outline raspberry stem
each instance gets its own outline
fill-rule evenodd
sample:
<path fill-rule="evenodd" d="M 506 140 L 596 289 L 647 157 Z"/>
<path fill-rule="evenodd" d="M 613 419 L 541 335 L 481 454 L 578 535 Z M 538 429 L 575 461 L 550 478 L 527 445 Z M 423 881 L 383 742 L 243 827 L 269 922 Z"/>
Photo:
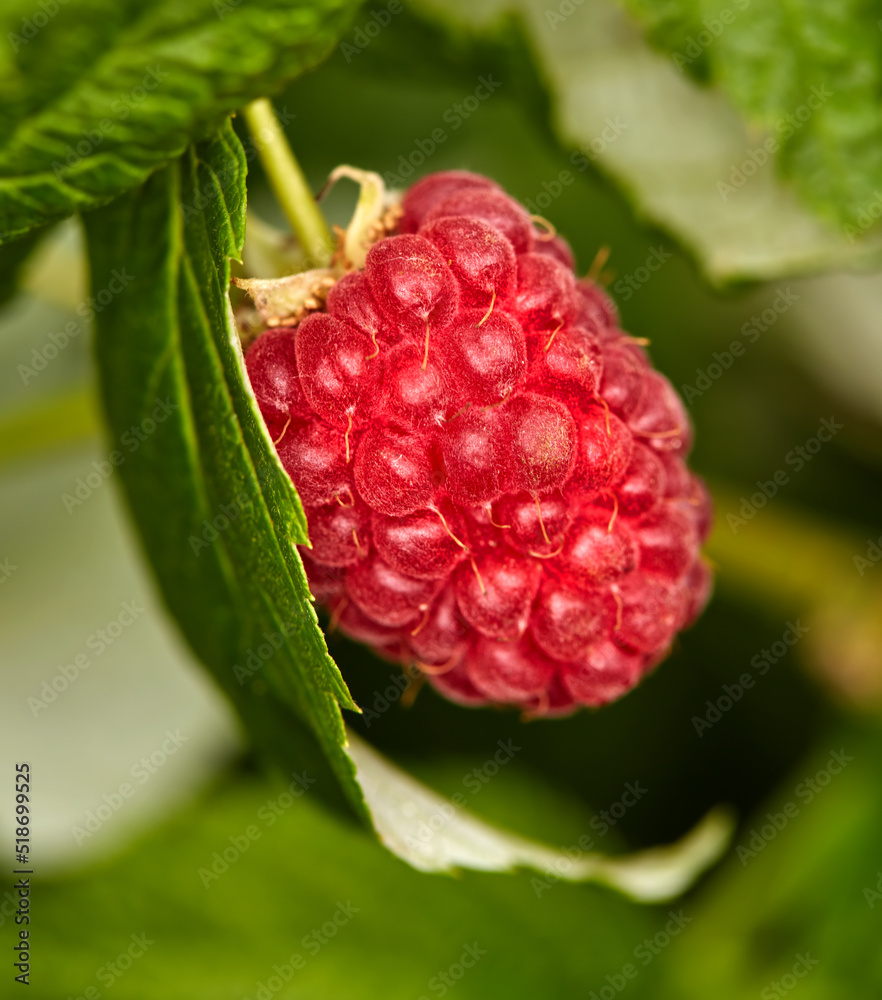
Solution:
<path fill-rule="evenodd" d="M 245 107 L 244 116 L 255 141 L 256 148 L 273 190 L 307 257 L 306 268 L 326 266 L 330 261 L 333 250 L 333 243 L 328 226 L 310 190 L 305 177 L 286 139 L 269 99 L 258 99 Z"/>

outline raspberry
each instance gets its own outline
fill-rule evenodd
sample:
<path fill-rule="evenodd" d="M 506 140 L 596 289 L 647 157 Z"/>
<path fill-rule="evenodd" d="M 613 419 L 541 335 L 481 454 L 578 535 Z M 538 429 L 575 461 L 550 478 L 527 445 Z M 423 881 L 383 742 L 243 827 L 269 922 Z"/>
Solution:
<path fill-rule="evenodd" d="M 306 416 L 310 413 L 302 392 L 296 364 L 296 331 L 284 328 L 265 332 L 252 346 L 247 355 L 246 366 L 251 381 L 263 416 L 274 439 L 278 437 L 288 420 L 295 415 Z"/>
<path fill-rule="evenodd" d="M 476 218 L 455 215 L 440 218 L 424 227 L 421 232 L 443 255 L 460 286 L 462 303 L 486 308 L 497 296 L 503 303 L 509 299 L 515 287 L 516 271 L 516 257 L 511 243 L 493 226 Z"/>
<path fill-rule="evenodd" d="M 712 578 L 698 551 L 713 517 L 707 490 L 684 463 L 693 437 L 686 412 L 671 383 L 653 369 L 644 348 L 619 329 L 615 307 L 597 285 L 574 277 L 572 255 L 564 240 L 541 227 L 492 181 L 463 171 L 429 175 L 406 192 L 396 222 L 368 250 L 364 268 L 339 277 L 323 303 L 296 324 L 263 332 L 249 349 L 245 362 L 260 410 L 307 511 L 312 546 L 302 555 L 314 597 L 329 608 L 339 629 L 391 660 L 416 664 L 438 691 L 462 705 L 512 705 L 537 715 L 563 715 L 581 706 L 600 706 L 625 694 L 665 657 L 676 633 L 694 620 L 709 599 Z"/>
<path fill-rule="evenodd" d="M 382 366 L 370 363 L 373 346 L 370 338 L 349 324 L 325 314 L 316 313 L 306 317 L 297 330 L 295 340 L 295 354 L 302 392 L 314 412 L 327 422 L 349 430 L 368 421 L 374 408 L 374 396 Z"/>
<path fill-rule="evenodd" d="M 425 217 L 425 222 L 450 218 L 466 218 L 483 222 L 511 246 L 514 252 L 521 254 L 530 250 L 533 242 L 533 229 L 530 217 L 526 210 L 501 191 L 470 188 L 450 196 L 437 204 Z M 465 246 L 461 252 L 463 256 L 468 252 Z M 434 230 L 429 226 L 430 233 Z"/>
<path fill-rule="evenodd" d="M 513 394 L 526 378 L 526 348 L 522 330 L 516 322 L 499 310 L 494 312 L 484 321 L 482 316 L 483 310 L 462 310 L 450 330 L 438 345 L 438 357 L 451 376 L 451 390 L 461 393 L 463 401 L 483 405 L 497 403 Z"/>
<path fill-rule="evenodd" d="M 387 238 L 374 245 L 368 255 L 365 271 L 370 289 L 390 323 L 419 342 L 425 338 L 427 359 L 430 331 L 444 329 L 456 316 L 459 300 L 459 287 L 443 256 L 428 240 L 419 235 L 399 235 Z"/>

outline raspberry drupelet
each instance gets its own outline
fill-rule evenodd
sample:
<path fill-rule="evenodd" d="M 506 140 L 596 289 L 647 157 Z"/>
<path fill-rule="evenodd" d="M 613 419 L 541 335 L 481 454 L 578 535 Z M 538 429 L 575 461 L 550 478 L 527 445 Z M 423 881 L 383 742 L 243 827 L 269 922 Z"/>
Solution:
<path fill-rule="evenodd" d="M 619 329 L 615 307 L 597 285 L 574 277 L 572 252 L 561 238 L 536 225 L 525 209 L 487 178 L 455 170 L 427 176 L 404 194 L 397 230 L 372 244 L 363 269 L 350 272 L 333 286 L 324 305 L 293 326 L 270 329 L 246 353 L 247 370 L 268 430 L 306 509 L 312 546 L 301 551 L 315 599 L 327 606 L 340 630 L 396 662 L 415 664 L 439 692 L 462 705 L 513 705 L 533 715 L 564 715 L 581 706 L 598 706 L 622 696 L 667 655 L 675 634 L 695 620 L 708 600 L 712 579 L 699 551 L 713 517 L 708 492 L 684 462 L 692 441 L 688 416 L 673 386 L 654 369 L 640 344 Z"/>

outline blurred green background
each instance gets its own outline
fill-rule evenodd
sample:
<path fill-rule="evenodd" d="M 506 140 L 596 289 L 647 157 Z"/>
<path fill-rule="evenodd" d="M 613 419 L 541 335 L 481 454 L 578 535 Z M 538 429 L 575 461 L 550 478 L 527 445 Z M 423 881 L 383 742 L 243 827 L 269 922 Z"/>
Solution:
<path fill-rule="evenodd" d="M 522 28 L 513 19 L 491 36 L 448 30 L 429 18 L 404 10 L 354 55 L 340 49 L 275 99 L 294 117 L 286 131 L 315 191 L 339 162 L 392 174 L 437 127 L 448 137 L 404 182 L 430 171 L 462 167 L 491 175 L 520 200 L 533 199 L 566 170 L 573 178 L 542 212 L 573 245 L 582 274 L 606 246 L 605 281 L 634 277 L 630 296 L 614 293 L 627 331 L 650 339 L 653 362 L 679 387 L 690 386 L 736 338 L 748 349 L 689 406 L 697 433 L 692 465 L 711 484 L 719 514 L 710 552 L 718 572 L 715 599 L 664 665 L 619 704 L 559 721 L 523 722 L 512 712 L 462 710 L 424 688 L 411 703 L 348 722 L 378 748 L 447 795 L 509 738 L 523 749 L 469 804 L 475 813 L 564 847 L 588 832 L 605 853 L 676 840 L 718 802 L 733 805 L 739 821 L 730 853 L 681 900 L 666 906 L 639 906 L 603 888 L 560 884 L 538 889 L 535 873 L 425 876 L 392 857 L 321 791 L 325 781 L 288 803 L 286 778 L 267 770 L 248 750 L 229 709 L 195 666 L 160 607 L 112 484 L 68 515 L 59 498 L 102 452 L 86 335 L 27 386 L 16 369 L 72 316 L 60 275 L 76 283 L 76 227 L 46 248 L 0 316 L 4 423 L 0 427 L 0 556 L 18 567 L 0 586 L 4 668 L 3 759 L 34 761 L 36 833 L 32 995 L 49 998 L 268 998 L 571 997 L 736 998 L 785 996 L 861 1000 L 882 996 L 882 813 L 878 776 L 882 767 L 882 568 L 854 565 L 880 531 L 882 375 L 877 365 L 882 284 L 873 274 L 798 276 L 713 288 L 671 233 L 646 223 L 608 176 L 573 165 L 574 146 L 557 139 L 547 81 Z M 142 602 L 146 612 L 64 695 L 35 716 L 27 700 L 130 600 Z M 143 756 L 160 747 L 169 729 L 190 738 L 82 847 L 72 832 Z M 328 643 L 358 704 L 372 706 L 396 669 L 334 633 Z M 778 495 L 735 533 L 725 519 L 780 468 L 790 475 Z M 798 473 L 784 457 L 814 436 L 824 417 L 843 427 Z M 808 633 L 761 676 L 753 661 L 799 619 Z M 283 225 L 259 166 L 249 176 L 250 207 L 263 219 Z M 695 723 L 747 672 L 757 683 L 699 735 Z M 750 345 L 743 326 L 772 305 L 783 289 L 794 302 Z M 647 791 L 608 831 L 591 819 L 620 800 L 629 782 Z M 467 118 L 449 115 L 484 76 L 501 81 L 498 90 Z M 200 875 L 232 839 L 241 856 L 215 881 Z M 352 210 L 354 191 L 339 184 L 325 206 L 335 221 Z M 644 282 L 641 269 L 656 247 L 672 256 Z M 834 751 L 849 758 L 840 774 L 825 770 Z"/>

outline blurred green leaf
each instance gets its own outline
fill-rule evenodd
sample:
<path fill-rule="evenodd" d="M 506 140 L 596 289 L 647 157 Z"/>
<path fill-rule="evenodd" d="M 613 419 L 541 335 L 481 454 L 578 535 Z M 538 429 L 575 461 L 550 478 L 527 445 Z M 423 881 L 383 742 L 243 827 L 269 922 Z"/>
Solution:
<path fill-rule="evenodd" d="M 699 0 L 626 0 L 656 43 L 668 53 L 679 69 L 719 86 L 748 118 L 774 138 L 781 151 L 777 166 L 807 204 L 839 223 L 852 225 L 857 236 L 867 227 L 860 222 L 872 205 L 879 203 L 882 180 L 882 37 L 877 25 L 882 6 L 865 0 L 772 0 L 733 0 L 731 6 Z"/>
<path fill-rule="evenodd" d="M 740 279 L 766 279 L 828 267 L 865 264 L 882 258 L 882 234 L 875 231 L 858 239 L 814 215 L 775 174 L 774 158 L 765 154 L 761 166 L 749 154 L 767 138 L 750 127 L 721 91 L 704 87 L 677 69 L 672 60 L 651 49 L 633 21 L 614 0 L 550 5 L 546 0 L 418 0 L 417 11 L 443 25 L 457 39 L 466 33 L 503 38 L 506 17 L 520 18 L 552 97 L 552 123 L 560 139 L 577 150 L 571 156 L 568 181 L 560 173 L 544 178 L 535 206 L 543 213 L 578 175 L 595 167 L 615 180 L 641 215 L 674 234 L 695 256 L 710 279 L 719 284 Z M 828 156 L 848 157 L 842 122 L 828 138 Z M 731 184 L 732 172 L 747 160 L 749 173 L 736 187 Z M 799 161 L 809 184 L 814 184 L 819 164 Z M 776 39 L 765 54 L 774 61 L 786 42 Z M 860 115 L 850 110 L 843 115 L 854 129 Z M 862 92 L 872 92 L 872 81 L 867 82 Z"/>
<path fill-rule="evenodd" d="M 599 990 L 630 961 L 639 971 L 629 983 L 629 998 L 653 997 L 658 968 L 640 966 L 633 954 L 644 938 L 666 922 L 669 908 L 638 908 L 606 891 L 543 879 L 538 893 L 530 874 L 508 876 L 468 873 L 458 879 L 425 875 L 408 868 L 350 825 L 329 817 L 291 780 L 291 791 L 279 784 L 239 782 L 199 802 L 131 852 L 100 869 L 55 885 L 41 884 L 41 946 L 53 959 L 40 970 L 42 996 L 81 996 L 89 985 L 110 994 L 107 966 L 142 933 L 151 943 L 112 986 L 126 1000 L 211 998 L 215 1000 L 264 1000 L 259 986 L 281 997 L 405 1000 L 449 994 L 462 999 L 589 996 L 589 989 Z M 546 824 L 566 829 L 574 837 L 588 828 L 586 814 L 558 823 L 556 813 L 568 810 L 544 795 Z M 531 799 L 536 789 L 529 784 L 521 797 Z M 76 913 L 89 914 L 89 919 L 71 921 Z"/>
<path fill-rule="evenodd" d="M 878 710 L 882 703 L 882 582 L 866 571 L 872 568 L 872 542 L 823 518 L 810 515 L 779 500 L 761 513 L 752 503 L 758 493 L 740 496 L 716 484 L 713 491 L 717 514 L 716 526 L 707 546 L 710 556 L 718 562 L 718 584 L 761 604 L 767 613 L 804 616 L 808 635 L 800 645 L 800 655 L 842 703 L 863 711 Z"/>
<path fill-rule="evenodd" d="M 23 457 L 66 446 L 73 442 L 79 442 L 98 431 L 99 422 L 93 396 L 90 392 L 79 389 L 59 395 L 52 395 L 46 400 L 33 407 L 18 409 L 0 416 L 0 466 Z"/>
<path fill-rule="evenodd" d="M 271 94 L 324 56 L 358 5 L 354 0 L 169 0 L 148 5 L 110 0 L 69 0 L 39 9 L 27 0 L 4 4 L 0 27 L 9 44 L 0 58 L 0 86 L 10 96 L 0 119 L 0 243 L 78 210 L 90 209 L 139 184 L 162 163 L 181 154 L 193 139 L 205 138 L 231 112 L 256 97 Z"/>
<path fill-rule="evenodd" d="M 794 996 L 811 1000 L 877 997 L 882 989 L 882 953 L 878 946 L 882 931 L 882 851 L 878 835 L 882 824 L 882 805 L 878 792 L 878 776 L 882 758 L 881 733 L 852 730 L 832 735 L 765 809 L 746 823 L 728 867 L 707 885 L 695 914 L 693 931 L 672 945 L 666 985 L 658 994 L 690 1000 L 709 997 L 731 1000 L 757 996 L 769 1000 L 786 995 L 799 984 Z M 795 976 L 792 968 L 807 954 L 814 964 L 805 963 Z"/>
<path fill-rule="evenodd" d="M 4 305 L 18 291 L 19 279 L 23 268 L 42 234 L 38 233 L 32 233 L 16 243 L 15 247 L 7 245 L 0 246 L 0 306 Z"/>
<path fill-rule="evenodd" d="M 305 516 L 292 484 L 279 463 L 245 379 L 242 358 L 228 302 L 229 257 L 240 257 L 245 215 L 245 156 L 230 126 L 151 178 L 141 189 L 86 217 L 92 288 L 102 287 L 108 274 L 125 275 L 124 287 L 96 315 L 96 345 L 102 395 L 110 438 L 109 465 L 116 465 L 148 557 L 168 604 L 194 650 L 237 704 L 244 699 L 244 687 L 259 692 L 267 685 L 313 730 L 357 810 L 362 800 L 343 746 L 346 740 L 339 706 L 355 708 L 319 628 L 296 545 L 307 541 Z"/>

